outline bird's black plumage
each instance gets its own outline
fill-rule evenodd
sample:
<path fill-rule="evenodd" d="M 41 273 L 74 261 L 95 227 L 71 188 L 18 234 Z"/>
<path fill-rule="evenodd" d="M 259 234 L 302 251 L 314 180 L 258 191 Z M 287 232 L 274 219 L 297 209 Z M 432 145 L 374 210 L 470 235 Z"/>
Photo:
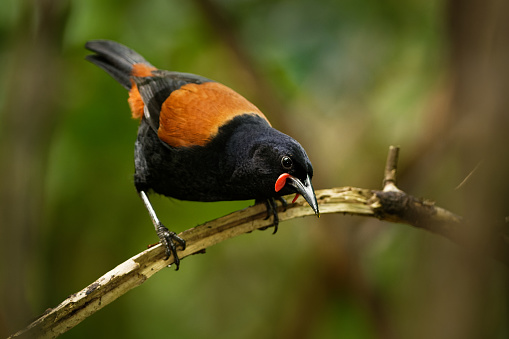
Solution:
<path fill-rule="evenodd" d="M 135 147 L 135 184 L 138 190 L 153 190 L 157 193 L 182 200 L 203 201 L 245 200 L 252 199 L 263 200 L 293 193 L 288 186 L 279 192 L 275 192 L 274 185 L 280 173 L 280 159 L 283 155 L 292 154 L 297 164 L 302 162 L 289 173 L 303 181 L 309 173 L 312 177 L 312 168 L 303 149 L 295 140 L 271 127 L 261 118 L 255 115 L 246 114 L 237 117 L 222 127 L 216 137 L 204 146 L 193 146 L 185 148 L 170 147 L 161 142 L 155 133 L 143 119 L 141 123 Z"/>
<path fill-rule="evenodd" d="M 272 202 L 267 207 L 275 206 L 274 199 L 290 193 L 301 193 L 318 215 L 318 208 L 311 182 L 314 170 L 304 148 L 294 139 L 273 128 L 263 114 L 244 98 L 225 86 L 203 77 L 187 73 L 171 72 L 157 69 L 132 50 L 115 42 L 104 40 L 95 40 L 87 43 L 85 47 L 97 54 L 86 56 L 88 60 L 107 71 L 110 75 L 130 91 L 130 103 L 133 116 L 141 118 L 135 148 L 135 185 L 149 212 L 161 240 L 166 247 L 168 255 L 173 254 L 178 268 L 175 242 L 185 246 L 185 242 L 174 233 L 167 230 L 159 221 L 147 197 L 147 192 L 151 191 L 182 200 L 206 201 L 241 200 L 253 199 Z M 273 210 L 275 227 L 277 225 L 277 212 Z"/>

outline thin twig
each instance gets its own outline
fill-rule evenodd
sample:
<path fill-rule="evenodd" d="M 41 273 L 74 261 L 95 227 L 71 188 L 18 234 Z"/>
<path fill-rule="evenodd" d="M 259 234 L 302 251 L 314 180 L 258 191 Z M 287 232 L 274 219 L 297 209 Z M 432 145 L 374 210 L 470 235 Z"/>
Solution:
<path fill-rule="evenodd" d="M 395 146 L 390 146 L 387 158 L 386 163 L 384 174 L 383 187 L 384 191 L 392 191 L 397 190 L 397 184 L 396 175 L 398 162 L 399 152 L 399 147 Z"/>
<path fill-rule="evenodd" d="M 455 190 L 458 190 L 464 186 L 469 180 L 472 176 L 478 169 L 482 163 L 484 161 L 480 161 L 474 168 L 472 171 L 470 171 L 468 175 L 455 187 Z"/>

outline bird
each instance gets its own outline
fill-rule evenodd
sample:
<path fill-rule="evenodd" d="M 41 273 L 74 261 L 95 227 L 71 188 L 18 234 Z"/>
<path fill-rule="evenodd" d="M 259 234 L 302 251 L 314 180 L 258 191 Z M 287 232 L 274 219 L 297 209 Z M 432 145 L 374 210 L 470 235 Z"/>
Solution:
<path fill-rule="evenodd" d="M 128 47 L 115 41 L 101 39 L 86 41 L 85 48 L 92 52 L 84 58 L 104 70 L 129 92 L 128 101 L 132 118 L 140 120 L 134 148 L 134 185 L 149 214 L 160 242 L 164 247 L 167 260 L 173 254 L 175 266 L 179 269 L 180 260 L 177 254 L 177 247 L 186 248 L 186 241 L 170 230 L 159 220 L 148 196 L 153 193 L 180 200 L 208 202 L 214 201 L 253 200 L 257 203 L 265 202 L 267 210 L 267 218 L 273 217 L 274 234 L 279 222 L 276 199 L 280 201 L 285 209 L 287 204 L 282 196 L 296 193 L 294 201 L 301 195 L 319 217 L 318 203 L 312 184 L 313 168 L 305 150 L 296 140 L 274 128 L 265 116 L 256 106 L 229 87 L 200 75 L 159 69 L 150 64 L 144 57 Z"/>

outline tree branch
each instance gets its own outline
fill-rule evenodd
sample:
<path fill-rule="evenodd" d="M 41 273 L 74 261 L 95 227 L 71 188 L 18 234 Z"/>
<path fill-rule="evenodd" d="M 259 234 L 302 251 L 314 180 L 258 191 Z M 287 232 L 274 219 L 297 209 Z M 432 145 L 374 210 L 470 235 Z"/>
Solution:
<path fill-rule="evenodd" d="M 410 196 L 396 187 L 396 168 L 399 148 L 391 147 L 386 166 L 383 191 L 349 187 L 335 188 L 316 191 L 321 214 L 339 213 L 377 218 L 381 220 L 405 224 L 424 229 L 447 238 L 460 244 L 464 243 L 461 236 L 463 221 L 460 217 L 442 208 L 435 206 L 432 202 Z M 154 274 L 173 263 L 173 257 L 163 261 L 165 254 L 159 243 L 129 259 L 101 277 L 85 288 L 69 297 L 56 307 L 49 310 L 26 328 L 9 337 L 11 338 L 32 337 L 53 338 L 65 332 L 131 289 L 140 285 Z M 266 220 L 266 208 L 264 204 L 258 204 L 187 230 L 179 234 L 188 244 L 185 250 L 178 252 L 181 259 L 193 254 L 202 252 L 207 248 L 228 239 L 271 225 L 271 219 Z M 289 205 L 285 211 L 280 206 L 279 215 L 280 221 L 283 221 L 314 214 L 301 196 L 295 203 Z M 509 253 L 509 245 L 499 236 L 497 242 L 500 252 Z M 497 256 L 504 264 L 509 264 L 509 256 Z"/>

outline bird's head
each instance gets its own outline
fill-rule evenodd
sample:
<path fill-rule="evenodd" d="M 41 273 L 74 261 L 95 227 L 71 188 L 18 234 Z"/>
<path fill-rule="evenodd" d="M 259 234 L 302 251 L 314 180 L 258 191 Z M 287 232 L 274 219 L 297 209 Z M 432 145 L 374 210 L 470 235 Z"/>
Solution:
<path fill-rule="evenodd" d="M 301 194 L 316 214 L 319 215 L 318 205 L 314 190 L 311 181 L 313 174 L 313 168 L 309 159 L 303 147 L 294 139 L 276 130 L 272 129 L 272 133 L 253 144 L 250 153 L 250 158 L 254 171 L 253 180 L 260 180 L 259 184 L 263 183 L 266 194 L 270 193 L 272 197 L 296 193 L 293 203 Z"/>

